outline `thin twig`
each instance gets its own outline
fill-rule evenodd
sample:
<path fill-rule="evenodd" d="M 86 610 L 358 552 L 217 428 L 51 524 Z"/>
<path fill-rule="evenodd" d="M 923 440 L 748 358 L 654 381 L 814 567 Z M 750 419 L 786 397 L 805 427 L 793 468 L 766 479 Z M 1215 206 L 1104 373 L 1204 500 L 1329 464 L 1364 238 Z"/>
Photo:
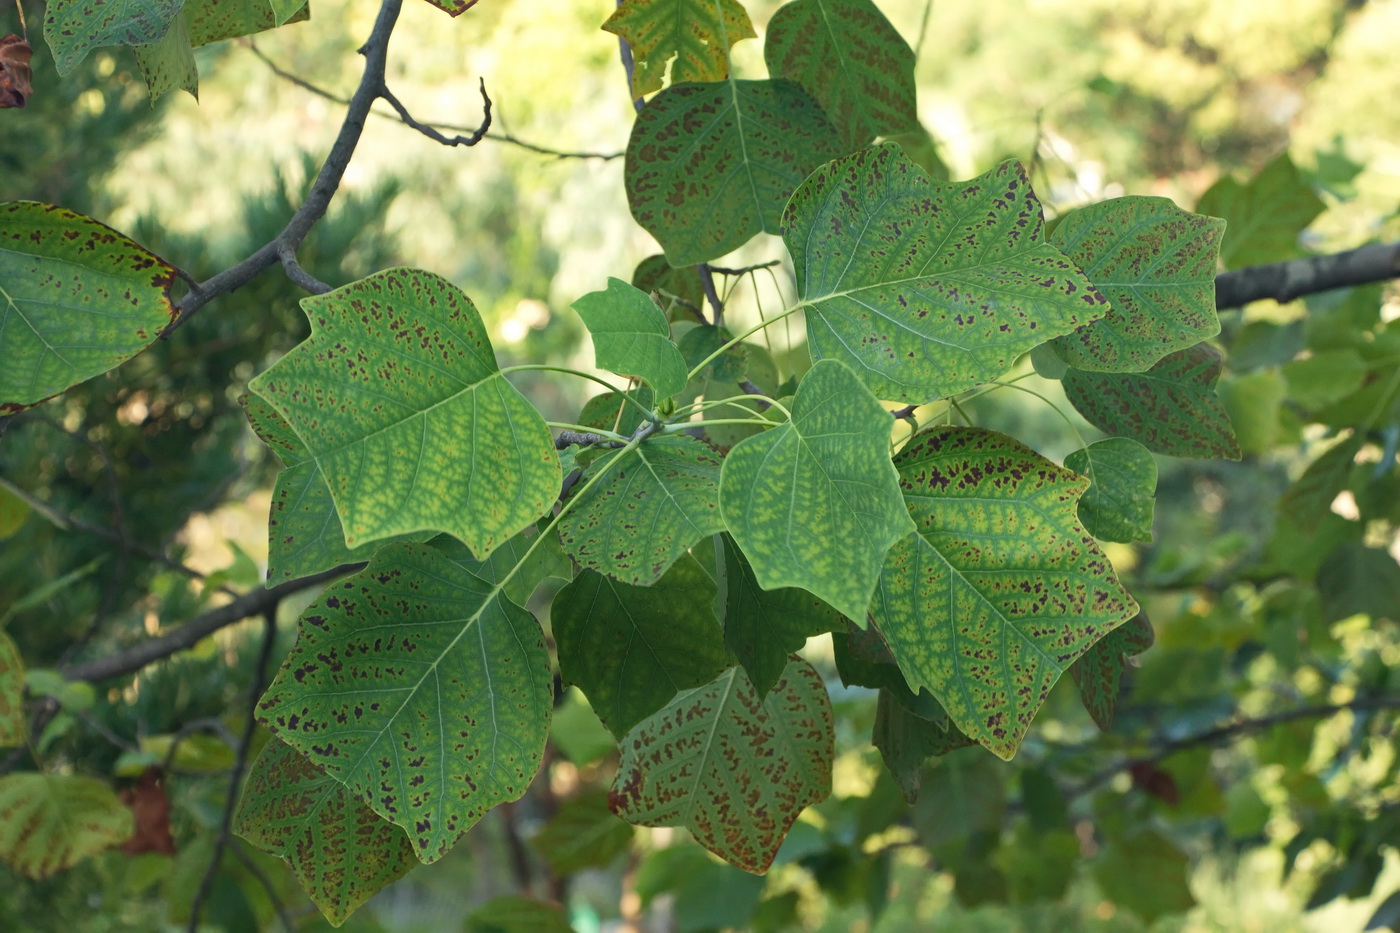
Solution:
<path fill-rule="evenodd" d="M 70 666 L 59 671 L 69 680 L 97 682 L 139 671 L 150 664 L 192 647 L 213 632 L 265 611 L 286 597 L 364 568 L 365 562 L 343 565 L 317 574 L 285 582 L 269 589 L 260 589 L 245 594 L 231 602 L 198 615 L 172 631 L 140 643 L 121 653 Z"/>
<path fill-rule="evenodd" d="M 21 28 L 23 40 L 27 45 L 28 41 L 27 25 L 21 0 L 15 0 L 15 3 Z"/>
<path fill-rule="evenodd" d="M 906 420 L 911 418 L 916 410 L 919 406 L 916 404 L 911 404 L 902 408 L 892 411 L 891 414 L 895 420 Z"/>
<path fill-rule="evenodd" d="M 237 746 L 235 761 L 231 772 L 218 835 L 215 839 L 211 857 L 198 889 L 191 903 L 187 933 L 197 933 L 202 906 L 211 889 L 225 850 L 231 841 L 234 812 L 237 806 L 243 773 L 246 769 L 253 735 L 257 725 L 256 707 L 266 681 L 268 665 L 275 645 L 277 632 L 276 617 L 277 604 L 273 603 L 264 613 L 264 635 L 255 666 L 253 681 L 250 687 L 248 718 Z"/>
<path fill-rule="evenodd" d="M 711 265 L 708 267 L 711 272 L 732 277 L 736 277 L 760 270 L 775 267 L 781 265 L 781 260 L 775 259 L 766 262 L 738 268 L 730 268 Z"/>
<path fill-rule="evenodd" d="M 386 85 L 380 89 L 380 95 L 396 112 L 403 123 L 438 143 L 451 147 L 460 146 L 474 147 L 484 138 L 491 125 L 492 119 L 492 102 L 486 90 L 483 79 L 480 79 L 480 93 L 483 100 L 483 119 L 480 125 L 467 136 L 459 135 L 448 137 L 432 126 L 417 121 Z"/>
<path fill-rule="evenodd" d="M 713 311 L 713 324 L 718 327 L 723 325 L 724 306 L 717 294 L 714 282 L 712 268 L 704 262 L 696 266 L 702 289 Z"/>
<path fill-rule="evenodd" d="M 278 257 L 289 280 L 312 294 L 323 294 L 332 290 L 331 286 L 314 277 L 301 266 L 297 257 L 295 249 L 285 244 L 278 249 Z"/>

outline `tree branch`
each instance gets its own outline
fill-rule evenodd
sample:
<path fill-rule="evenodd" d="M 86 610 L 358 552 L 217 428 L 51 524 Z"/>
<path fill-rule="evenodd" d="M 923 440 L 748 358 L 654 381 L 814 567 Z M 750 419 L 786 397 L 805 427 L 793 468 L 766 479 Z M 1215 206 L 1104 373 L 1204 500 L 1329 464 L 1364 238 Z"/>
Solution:
<path fill-rule="evenodd" d="M 150 664 L 192 647 L 205 637 L 222 628 L 266 611 L 288 596 L 362 569 L 365 563 L 343 565 L 317 574 L 285 582 L 269 589 L 261 589 L 246 593 L 231 602 L 196 616 L 171 632 L 152 638 L 118 654 L 66 667 L 60 671 L 68 680 L 96 682 L 136 672 Z"/>
<path fill-rule="evenodd" d="M 386 85 L 380 89 L 380 96 L 393 107 L 404 124 L 433 140 L 447 146 L 454 147 L 460 145 L 469 147 L 477 145 L 485 136 L 492 123 L 492 102 L 486 90 L 483 79 L 479 79 L 484 115 L 481 124 L 467 136 L 457 135 L 449 138 L 432 126 L 417 121 Z"/>
<path fill-rule="evenodd" d="M 703 292 L 713 311 L 713 325 L 718 326 L 723 326 L 724 307 L 716 291 L 713 276 L 713 269 L 705 263 L 700 263 L 696 267 Z"/>
<path fill-rule="evenodd" d="M 1235 308 L 1256 300 L 1272 298 L 1282 304 L 1299 297 L 1343 287 L 1386 281 L 1400 276 L 1400 242 L 1385 244 L 1369 244 L 1356 249 L 1334 254 L 1315 256 L 1235 270 L 1216 276 L 1216 309 Z"/>

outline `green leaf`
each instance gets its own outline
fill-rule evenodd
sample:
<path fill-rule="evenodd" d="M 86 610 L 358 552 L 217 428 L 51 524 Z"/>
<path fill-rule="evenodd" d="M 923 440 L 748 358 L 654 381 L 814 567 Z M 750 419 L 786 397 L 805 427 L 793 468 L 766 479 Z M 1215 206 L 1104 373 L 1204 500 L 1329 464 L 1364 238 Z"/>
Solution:
<path fill-rule="evenodd" d="M 608 808 L 607 793 L 601 790 L 589 790 L 565 802 L 531 841 L 532 845 L 554 872 L 559 875 L 574 874 L 586 868 L 605 867 L 617 856 L 629 848 L 634 834 L 633 827 L 615 816 Z"/>
<path fill-rule="evenodd" d="M 190 39 L 196 47 L 223 40 L 251 35 L 274 28 L 285 23 L 301 22 L 310 18 L 309 6 L 306 0 L 211 0 L 186 0 L 184 11 L 189 20 Z"/>
<path fill-rule="evenodd" d="M 15 534 L 24 524 L 32 510 L 28 503 L 21 499 L 7 488 L 0 486 L 0 541 Z"/>
<path fill-rule="evenodd" d="M 721 475 L 720 501 L 726 525 L 751 565 L 759 585 L 767 590 L 793 585 L 807 590 L 862 626 L 886 551 L 914 527 L 899 498 L 898 478 L 889 459 L 890 417 L 850 369 L 834 360 L 817 362 L 802 380 L 791 405 L 792 420 L 739 443 L 725 459 Z"/>
<path fill-rule="evenodd" d="M 845 632 L 834 632 L 832 638 L 834 658 L 840 680 L 847 686 L 859 686 L 877 690 L 895 700 L 916 716 L 935 724 L 940 731 L 948 731 L 951 725 L 946 712 L 927 689 L 922 689 L 917 693 L 911 691 L 882 634 L 874 627 L 863 630 L 852 628 Z"/>
<path fill-rule="evenodd" d="M 551 724 L 550 739 L 554 746 L 569 761 L 580 768 L 593 764 L 616 750 L 616 741 L 593 711 L 585 696 L 576 688 L 566 688 L 562 701 L 556 704 Z"/>
<path fill-rule="evenodd" d="M 91 684 L 81 681 L 70 681 L 56 670 L 35 668 L 25 671 L 24 676 L 25 686 L 31 694 L 50 698 L 57 701 L 62 708 L 71 712 L 83 712 L 91 709 L 96 701 L 96 692 Z"/>
<path fill-rule="evenodd" d="M 720 630 L 710 607 L 715 595 L 714 582 L 693 558 L 686 555 L 651 586 L 635 586 L 586 570 L 556 595 L 550 614 L 563 680 L 582 689 L 599 718 L 615 736 L 621 736 L 664 705 L 679 691 L 707 684 L 730 663 Z"/>
<path fill-rule="evenodd" d="M 1223 177 L 1204 193 L 1196 207 L 1199 213 L 1223 218 L 1228 224 L 1220 250 L 1220 259 L 1225 268 L 1231 269 L 1286 260 L 1303 255 L 1298 243 L 1298 235 L 1325 209 L 1325 204 L 1316 196 L 1285 151 L 1268 164 L 1246 185 L 1228 176 Z"/>
<path fill-rule="evenodd" d="M 835 737 L 830 705 L 820 674 L 805 661 L 794 657 L 781 680 L 761 701 L 740 667 L 731 667 L 707 685 L 679 694 L 664 708 L 642 722 L 623 738 L 618 772 L 609 794 L 609 807 L 622 818 L 641 825 L 686 827 L 701 845 L 737 867 L 759 875 L 767 870 L 790 826 L 804 808 L 829 796 Z"/>
<path fill-rule="evenodd" d="M 161 39 L 154 43 L 134 47 L 135 60 L 147 87 L 149 98 L 153 101 L 171 90 L 185 90 L 198 100 L 198 75 L 186 12 L 182 10 Z"/>
<path fill-rule="evenodd" d="M 673 297 L 686 303 L 685 312 L 672 312 L 672 319 L 703 322 L 700 309 L 705 299 L 697 270 L 692 266 L 678 268 L 671 266 L 664 255 L 657 254 L 646 258 L 635 268 L 632 278 L 632 284 L 643 292 L 658 293 L 664 306 Z"/>
<path fill-rule="evenodd" d="M 1365 546 L 1359 542 L 1346 542 L 1336 547 L 1323 561 L 1317 572 L 1316 582 L 1326 621 L 1333 622 L 1362 613 L 1373 620 L 1386 619 L 1400 622 L 1400 565 L 1386 549 Z"/>
<path fill-rule="evenodd" d="M 971 842 L 990 833 L 1001 834 L 1005 820 L 1006 804 L 1006 778 L 1004 766 L 980 750 L 962 750 L 939 758 L 926 774 L 924 788 L 912 814 L 914 826 L 924 844 L 950 867 L 958 868 L 975 856 Z"/>
<path fill-rule="evenodd" d="M 589 399 L 582 408 L 578 420 L 581 425 L 629 436 L 635 432 L 645 418 L 642 409 L 649 411 L 655 406 L 654 393 L 650 387 L 641 384 L 625 393 L 639 404 L 635 405 L 625 400 L 621 394 L 609 391 Z"/>
<path fill-rule="evenodd" d="M 1065 458 L 1064 466 L 1087 477 L 1092 483 L 1079 502 L 1078 517 L 1088 531 L 1098 539 L 1118 542 L 1151 541 L 1157 474 L 1157 464 L 1148 450 L 1137 442 L 1126 438 L 1110 438 L 1073 452 Z"/>
<path fill-rule="evenodd" d="M 872 743 L 881 753 L 886 766 L 908 804 L 914 804 L 918 798 L 923 776 L 923 767 L 926 760 L 977 743 L 956 727 L 940 728 L 938 724 L 913 713 L 889 691 L 879 690 Z"/>
<path fill-rule="evenodd" d="M 649 102 L 635 120 L 626 153 L 625 182 L 633 217 L 660 242 L 671 265 L 682 266 L 705 262 L 729 253 L 760 232 L 777 233 L 781 226 L 783 205 L 806 176 L 819 165 L 847 151 L 817 103 L 796 83 L 782 80 L 682 84 L 666 89 Z"/>
<path fill-rule="evenodd" d="M 674 59 L 670 72 L 670 83 L 720 81 L 729 74 L 729 50 L 738 41 L 756 36 L 746 10 L 737 0 L 624 0 L 601 28 L 622 38 L 631 46 L 635 62 L 631 93 L 635 99 L 661 89 L 668 65 Z"/>
<path fill-rule="evenodd" d="M 715 558 L 723 564 L 717 575 L 725 643 L 742 665 L 759 697 L 764 697 L 781 676 L 791 654 L 803 647 L 809 637 L 844 628 L 844 621 L 838 612 L 805 590 L 793 587 L 765 590 L 759 586 L 752 569 L 731 537 L 725 533 Z"/>
<path fill-rule="evenodd" d="M 1355 458 L 1363 446 L 1363 437 L 1354 433 L 1328 449 L 1309 466 L 1280 499 L 1280 510 L 1307 532 L 1315 531 L 1322 520 L 1331 514 L 1331 504 L 1348 486 Z"/>
<path fill-rule="evenodd" d="M 1115 840 L 1106 845 L 1092 864 L 1095 878 L 1109 901 L 1133 911 L 1149 924 L 1162 916 L 1186 911 L 1195 904 L 1187 882 L 1188 858 L 1175 844 L 1157 832 L 1148 830 L 1123 840 Z"/>
<path fill-rule="evenodd" d="M 537 622 L 493 587 L 429 546 L 403 543 L 382 547 L 363 572 L 332 586 L 301 615 L 298 641 L 258 706 L 260 722 L 371 806 L 382 817 L 406 829 L 421 861 L 434 862 L 493 805 L 521 797 L 539 766 L 549 727 L 552 692 L 548 655 Z"/>
<path fill-rule="evenodd" d="M 1128 660 L 1141 654 L 1152 646 L 1156 635 L 1145 613 L 1141 613 L 1099 640 L 1071 666 L 1071 673 L 1076 683 L 1083 706 L 1101 729 L 1106 731 L 1111 727 L 1115 710 Z"/>
<path fill-rule="evenodd" d="M 906 502 L 919 530 L 890 549 L 871 610 L 912 690 L 927 686 L 960 730 L 1005 760 L 1012 757 L 1039 707 L 1060 675 L 1097 640 L 1138 611 L 1095 541 L 1078 522 L 1075 509 L 1088 481 L 1046 460 L 1010 437 L 981 429 L 948 426 L 925 431 L 895 458 Z"/>
<path fill-rule="evenodd" d="M 1358 351 L 1351 347 L 1318 352 L 1305 359 L 1288 362 L 1281 368 L 1287 384 L 1289 397 L 1309 409 L 1321 408 L 1340 400 L 1361 387 L 1368 373 L 1369 367 Z"/>
<path fill-rule="evenodd" d="M 132 835 L 134 828 L 132 812 L 105 783 L 88 777 L 21 772 L 0 776 L 0 859 L 19 873 L 36 880 L 42 880 L 125 841 Z"/>
<path fill-rule="evenodd" d="M 60 76 L 67 76 L 95 48 L 114 45 L 142 45 L 156 42 L 165 34 L 184 5 L 186 0 L 52 0 L 47 5 L 44 34 Z"/>
<path fill-rule="evenodd" d="M 351 562 L 368 559 L 383 542 L 373 542 L 353 548 L 347 547 L 340 519 L 324 476 L 302 442 L 287 422 L 264 398 L 248 393 L 239 399 L 256 434 L 285 464 L 275 480 L 268 521 L 268 552 L 267 585 L 307 576 Z M 389 540 L 424 541 L 433 536 L 426 531 L 397 537 Z"/>
<path fill-rule="evenodd" d="M 724 528 L 719 509 L 720 457 L 696 439 L 682 436 L 649 437 L 633 450 L 591 464 L 574 488 L 581 489 L 600 471 L 606 472 L 593 487 L 577 494 L 572 508 L 558 522 L 560 538 L 567 553 L 585 567 L 634 585 L 646 585 L 658 579 L 672 563 L 697 541 Z"/>
<path fill-rule="evenodd" d="M 1153 452 L 1174 456 L 1239 459 L 1240 453 L 1228 416 L 1214 389 L 1222 367 L 1221 353 L 1206 343 L 1168 355 L 1146 372 L 1105 374 L 1072 369 L 1060 380 L 1070 403 L 1092 424 L 1107 433 L 1136 439 Z"/>
<path fill-rule="evenodd" d="M 1262 455 L 1268 453 L 1275 445 L 1281 430 L 1280 415 L 1287 391 L 1283 378 L 1278 370 L 1270 368 L 1248 373 L 1231 373 L 1222 380 L 1217 389 L 1220 400 L 1229 418 L 1239 450 L 1245 455 Z"/>
<path fill-rule="evenodd" d="M 1104 317 L 1054 341 L 1054 349 L 1070 365 L 1087 371 L 1144 371 L 1169 352 L 1194 345 L 1219 333 L 1214 284 L 1219 246 L 1226 224 L 1221 220 L 1184 211 L 1163 197 L 1123 197 L 1083 207 L 1068 214 L 1056 227 L 1049 240 L 1082 268 L 1094 285 L 1111 303 Z"/>
<path fill-rule="evenodd" d="M 252 391 L 266 399 L 289 422 L 327 479 L 349 546 L 424 530 L 443 531 L 464 541 L 480 559 L 545 512 L 558 495 L 562 475 L 553 440 L 541 416 L 500 373 L 483 324 L 472 302 L 445 278 L 415 269 L 391 269 L 301 302 L 312 325 L 312 335 L 249 384 Z"/>
<path fill-rule="evenodd" d="M 25 682 L 25 673 L 22 659 L 17 648 L 8 635 L 0 630 L 0 748 L 22 746 L 25 742 L 27 729 L 23 705 L 23 697 Z"/>
<path fill-rule="evenodd" d="M 1109 304 L 1072 261 L 1044 240 L 1041 208 L 1019 163 L 1009 162 L 971 181 L 938 186 L 894 144 L 885 144 L 821 166 L 794 192 L 783 219 L 784 237 L 795 264 L 799 297 L 806 310 L 809 343 L 815 359 L 834 358 L 851 365 L 879 398 L 915 403 L 955 394 L 1002 375 L 1022 352 L 1103 316 Z"/>
<path fill-rule="evenodd" d="M 148 347 L 177 314 L 170 298 L 175 269 L 131 240 L 95 220 L 61 208 L 30 201 L 0 203 L 0 360 L 0 414 L 25 408 L 118 365 Z"/>
<path fill-rule="evenodd" d="M 876 136 L 905 132 L 918 126 L 914 74 L 915 54 L 871 0 L 797 0 L 781 6 L 768 25 L 764 41 L 764 55 L 771 77 L 795 79 L 816 99 L 851 148 L 863 146 Z"/>
<path fill-rule="evenodd" d="M 305 892 L 332 924 L 337 926 L 374 894 L 405 875 L 419 863 L 403 829 L 386 822 L 345 787 L 287 745 L 273 738 L 267 743 L 249 771 L 233 830 L 261 850 L 285 860 Z"/>
<path fill-rule="evenodd" d="M 677 343 L 687 369 L 695 367 L 733 339 L 733 335 L 724 327 L 702 324 L 686 331 Z M 747 376 L 748 346 L 741 343 L 729 348 L 711 362 L 697 375 L 711 381 L 723 383 L 738 383 Z M 734 417 L 735 413 L 731 410 L 725 417 Z"/>
<path fill-rule="evenodd" d="M 623 375 L 639 377 L 651 385 L 660 399 L 671 398 L 684 390 L 687 380 L 687 367 L 681 353 L 671 341 L 667 318 L 646 293 L 619 279 L 610 276 L 607 290 L 589 293 L 572 304 L 592 334 L 598 366 Z"/>
<path fill-rule="evenodd" d="M 429 544 L 467 571 L 491 584 L 503 584 L 502 595 L 518 606 L 525 607 L 541 583 L 551 577 L 566 581 L 573 578 L 573 568 L 554 534 L 547 533 L 542 540 L 537 540 L 538 530 L 530 527 L 505 542 L 483 561 L 476 560 L 465 546 L 450 536 L 437 536 Z"/>
<path fill-rule="evenodd" d="M 558 906 L 535 901 L 523 896 L 504 895 L 493 898 L 468 915 L 463 928 L 466 933 L 575 933 L 563 910 Z"/>

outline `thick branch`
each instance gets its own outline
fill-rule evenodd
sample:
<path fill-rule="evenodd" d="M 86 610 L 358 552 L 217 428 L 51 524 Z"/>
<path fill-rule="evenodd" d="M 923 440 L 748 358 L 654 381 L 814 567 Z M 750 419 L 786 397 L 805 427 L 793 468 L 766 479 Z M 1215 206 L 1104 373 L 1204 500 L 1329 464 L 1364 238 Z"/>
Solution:
<path fill-rule="evenodd" d="M 136 672 L 150 664 L 190 648 L 215 631 L 264 612 L 288 596 L 364 568 L 364 563 L 343 565 L 311 576 L 285 582 L 269 589 L 261 589 L 246 593 L 231 602 L 202 613 L 170 632 L 141 643 L 121 653 L 70 666 L 61 671 L 68 680 L 96 682 Z"/>
<path fill-rule="evenodd" d="M 1386 281 L 1400 276 L 1400 243 L 1368 245 L 1344 252 L 1249 267 L 1225 273 L 1215 277 L 1217 309 L 1236 308 L 1255 300 L 1272 299 L 1284 303 L 1299 297 L 1343 287 Z"/>

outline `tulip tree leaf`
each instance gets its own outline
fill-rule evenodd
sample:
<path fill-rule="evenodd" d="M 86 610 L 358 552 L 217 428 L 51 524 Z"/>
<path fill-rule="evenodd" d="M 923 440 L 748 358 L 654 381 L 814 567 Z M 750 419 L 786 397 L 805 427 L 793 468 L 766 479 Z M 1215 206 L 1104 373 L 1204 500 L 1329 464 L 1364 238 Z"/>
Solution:
<path fill-rule="evenodd" d="M 550 613 L 563 680 L 582 689 L 598 717 L 615 736 L 623 736 L 640 721 L 664 706 L 679 691 L 707 684 L 730 663 L 721 632 L 710 607 L 715 594 L 715 583 L 693 558 L 687 555 L 651 586 L 635 586 L 586 570 L 557 594 Z"/>
<path fill-rule="evenodd" d="M 1239 459 L 1240 453 L 1228 415 L 1214 389 L 1222 367 L 1221 353 L 1205 343 L 1168 355 L 1143 373 L 1097 373 L 1071 369 L 1060 380 L 1068 400 L 1092 424 L 1107 433 L 1135 439 L 1152 452 L 1174 456 Z"/>
<path fill-rule="evenodd" d="M 656 580 L 696 541 L 723 528 L 719 506 L 720 458 L 713 450 L 693 438 L 681 436 L 650 437 L 629 452 L 596 461 L 582 474 L 572 506 L 559 520 L 558 527 L 565 551 L 583 566 L 628 583 L 644 586 Z M 601 471 L 606 472 L 591 489 L 584 486 Z"/>
<path fill-rule="evenodd" d="M 562 475 L 553 440 L 540 414 L 500 373 L 482 321 L 471 301 L 446 279 L 417 269 L 390 269 L 302 302 L 313 328 L 310 336 L 250 384 L 251 390 L 264 398 L 290 423 L 327 480 L 349 546 L 424 530 L 449 532 L 481 558 L 545 512 L 558 495 Z"/>
<path fill-rule="evenodd" d="M 644 419 L 643 408 L 650 412 L 655 403 L 653 390 L 645 385 L 639 385 L 628 391 L 627 395 L 638 404 L 633 404 L 625 399 L 618 393 L 609 391 L 589 399 L 582 408 L 578 418 L 579 424 L 628 436 L 634 433 Z"/>
<path fill-rule="evenodd" d="M 813 173 L 792 196 L 783 219 L 784 237 L 793 259 L 813 357 L 838 359 L 853 368 L 879 398 L 917 403 L 955 394 L 1002 375 L 1018 356 L 1036 345 L 1100 318 L 1109 303 L 1072 261 L 1042 238 L 1043 215 L 1022 166 L 1012 161 L 968 182 L 937 185 L 894 144 L 886 144 L 828 163 Z"/>
<path fill-rule="evenodd" d="M 954 726 L 941 727 L 935 722 L 918 716 L 886 690 L 881 689 L 878 696 L 875 722 L 872 734 L 872 744 L 880 751 L 887 768 L 906 801 L 912 805 L 918 798 L 925 761 L 977 743 Z"/>
<path fill-rule="evenodd" d="M 815 98 L 852 148 L 864 145 L 874 136 L 901 133 L 919 127 L 914 76 L 914 52 L 871 0 L 797 0 L 781 6 L 771 20 L 764 36 L 764 56 L 771 76 L 796 80 Z"/>
<path fill-rule="evenodd" d="M 152 101 L 172 90 L 184 90 L 198 99 L 198 73 L 186 12 L 182 10 L 161 39 L 154 43 L 132 47 L 136 62 L 148 89 L 148 95 Z"/>
<path fill-rule="evenodd" d="M 1073 452 L 1065 458 L 1065 466 L 1090 479 L 1091 485 L 1079 502 L 1078 517 L 1095 538 L 1116 542 L 1151 541 L 1157 473 L 1156 462 L 1144 446 L 1129 438 L 1109 438 Z"/>
<path fill-rule="evenodd" d="M 668 323 L 663 313 L 646 293 L 619 279 L 610 277 L 607 290 L 589 293 L 572 304 L 592 334 L 598 366 L 622 375 L 635 376 L 649 383 L 661 399 L 673 397 L 684 389 L 687 381 L 687 367 L 679 349 L 670 339 Z"/>
<path fill-rule="evenodd" d="M 542 829 L 531 840 L 533 847 L 557 875 L 571 874 L 590 867 L 603 867 L 630 846 L 634 833 L 633 827 L 617 817 L 608 809 L 606 792 L 600 789 L 587 791 L 563 803 Z"/>
<path fill-rule="evenodd" d="M 603 25 L 603 29 L 626 40 L 632 49 L 635 60 L 632 88 L 633 97 L 638 98 L 661 89 L 670 62 L 670 83 L 718 81 L 727 77 L 729 50 L 736 42 L 756 36 L 746 10 L 737 0 L 624 0 L 616 11 Z"/>
<path fill-rule="evenodd" d="M 268 520 L 268 585 L 307 576 L 355 561 L 367 559 L 382 542 L 374 542 L 354 548 L 346 547 L 342 526 L 325 479 L 303 444 L 286 421 L 267 401 L 255 395 L 246 394 L 241 400 L 250 423 L 261 440 L 275 452 L 285 467 L 276 477 Z M 419 532 L 389 540 L 423 541 L 433 536 L 431 532 Z"/>
<path fill-rule="evenodd" d="M 740 667 L 729 668 L 709 684 L 678 694 L 667 706 L 645 720 L 623 738 L 618 772 L 609 794 L 610 809 L 627 821 L 642 825 L 686 827 L 701 845 L 737 867 L 756 874 L 766 871 L 794 820 L 805 807 L 825 799 L 830 794 L 835 735 L 830 704 L 820 675 L 804 660 L 793 658 L 781 679 L 761 701 Z"/>
<path fill-rule="evenodd" d="M 765 590 L 759 586 L 752 569 L 731 537 L 725 534 L 715 557 L 724 564 L 717 577 L 722 583 L 720 597 L 723 613 L 724 641 L 743 666 L 760 698 L 764 697 L 781 676 L 792 653 L 803 647 L 809 637 L 840 629 L 844 623 L 839 613 L 806 590 L 790 587 Z"/>
<path fill-rule="evenodd" d="M 169 295 L 176 275 L 172 267 L 125 236 L 86 216 L 38 202 L 18 201 L 0 204 L 0 369 L 0 415 L 27 407 L 113 368 L 148 347 L 177 314 Z"/>
<path fill-rule="evenodd" d="M 1315 532 L 1323 520 L 1331 514 L 1331 504 L 1348 486 L 1356 457 L 1364 445 L 1364 436 L 1354 433 L 1328 449 L 1308 466 L 1303 473 L 1289 488 L 1280 499 L 1280 506 L 1283 512 L 1302 529 L 1309 533 Z"/>
<path fill-rule="evenodd" d="M 89 777 L 20 771 L 0 777 L 0 860 L 22 875 L 40 881 L 127 840 L 134 831 L 133 813 L 105 783 Z"/>
<path fill-rule="evenodd" d="M 635 268 L 632 278 L 632 285 L 647 293 L 658 292 L 664 305 L 673 297 L 686 303 L 685 307 L 686 320 L 700 320 L 700 308 L 705 300 L 703 289 L 697 270 L 693 267 L 673 268 L 662 253 L 647 257 Z"/>
<path fill-rule="evenodd" d="M 15 644 L 5 632 L 0 630 L 0 748 L 23 746 L 27 732 L 23 704 L 25 677 L 22 659 Z"/>
<path fill-rule="evenodd" d="M 782 206 L 811 170 L 846 151 L 819 105 L 796 83 L 784 80 L 735 80 L 723 82 L 681 84 L 662 91 L 637 115 L 626 152 L 625 181 L 633 217 L 660 242 L 672 266 L 687 266 L 724 256 L 760 232 L 777 233 L 782 220 Z"/>
<path fill-rule="evenodd" d="M 189 21 L 190 39 L 196 47 L 227 39 L 251 35 L 274 28 L 279 25 L 304 21 L 310 18 L 309 4 L 305 2 L 298 3 L 294 0 L 257 0 L 186 0 L 183 10 Z"/>
<path fill-rule="evenodd" d="M 724 462 L 719 493 L 725 522 L 751 566 L 758 584 L 765 589 L 796 586 L 807 590 L 862 626 L 886 551 L 914 527 L 900 499 L 898 478 L 889 459 L 890 417 L 849 368 L 835 361 L 820 361 L 804 376 L 791 403 L 792 420 L 736 444 Z"/>
<path fill-rule="evenodd" d="M 922 433 L 894 458 L 905 499 L 919 529 L 890 549 L 871 611 L 911 689 L 928 688 L 946 710 L 954 725 L 1003 759 L 1011 759 L 1035 714 L 1060 675 L 1095 642 L 1138 611 L 1135 602 L 1118 581 L 1106 557 L 1076 518 L 1076 507 L 1088 481 L 1046 460 L 1010 437 L 982 429 L 947 426 Z"/>
<path fill-rule="evenodd" d="M 1214 279 L 1224 221 L 1185 211 L 1163 197 L 1123 197 L 1071 211 L 1055 228 L 1049 240 L 1080 266 L 1111 305 L 1104 317 L 1052 342 L 1062 360 L 1079 369 L 1116 372 L 1146 370 L 1167 353 L 1195 345 L 1220 333 L 1216 312 Z"/>
<path fill-rule="evenodd" d="M 451 536 L 441 535 L 431 540 L 431 545 L 461 567 L 491 584 L 502 584 L 502 594 L 517 606 L 525 607 L 540 584 L 551 577 L 567 581 L 573 577 L 573 567 L 554 534 L 546 533 L 543 539 L 537 539 L 539 532 L 532 527 L 508 540 L 483 561 L 476 560 L 465 546 Z"/>
<path fill-rule="evenodd" d="M 363 572 L 329 587 L 300 617 L 298 642 L 258 705 L 259 717 L 276 735 L 362 799 L 382 817 L 406 829 L 421 861 L 434 862 L 492 806 L 521 797 L 540 764 L 549 727 L 553 688 L 542 633 L 531 615 L 505 598 L 500 591 L 432 547 L 401 542 L 381 548 Z"/>
<path fill-rule="evenodd" d="M 1071 673 L 1078 688 L 1082 704 L 1102 730 L 1107 730 L 1111 727 L 1123 677 L 1128 659 L 1138 656 L 1152 646 L 1155 637 L 1153 629 L 1145 614 L 1140 613 L 1098 641 L 1071 666 Z"/>
<path fill-rule="evenodd" d="M 1220 260 L 1227 270 L 1291 259 L 1303 254 L 1298 243 L 1298 236 L 1327 206 L 1317 196 L 1285 152 L 1268 164 L 1246 185 L 1228 176 L 1223 177 L 1204 193 L 1196 207 L 1198 212 L 1225 219 L 1227 224 L 1220 250 Z"/>
<path fill-rule="evenodd" d="M 282 741 L 270 740 L 250 769 L 233 830 L 259 848 L 286 861 L 306 893 L 332 924 L 338 925 L 370 897 L 419 865 L 408 836 L 401 828 L 385 821 L 348 789 Z"/>
<path fill-rule="evenodd" d="M 95 48 L 116 45 L 143 45 L 155 42 L 163 37 L 187 0 L 53 0 L 47 4 L 44 34 L 60 76 L 66 76 Z"/>

